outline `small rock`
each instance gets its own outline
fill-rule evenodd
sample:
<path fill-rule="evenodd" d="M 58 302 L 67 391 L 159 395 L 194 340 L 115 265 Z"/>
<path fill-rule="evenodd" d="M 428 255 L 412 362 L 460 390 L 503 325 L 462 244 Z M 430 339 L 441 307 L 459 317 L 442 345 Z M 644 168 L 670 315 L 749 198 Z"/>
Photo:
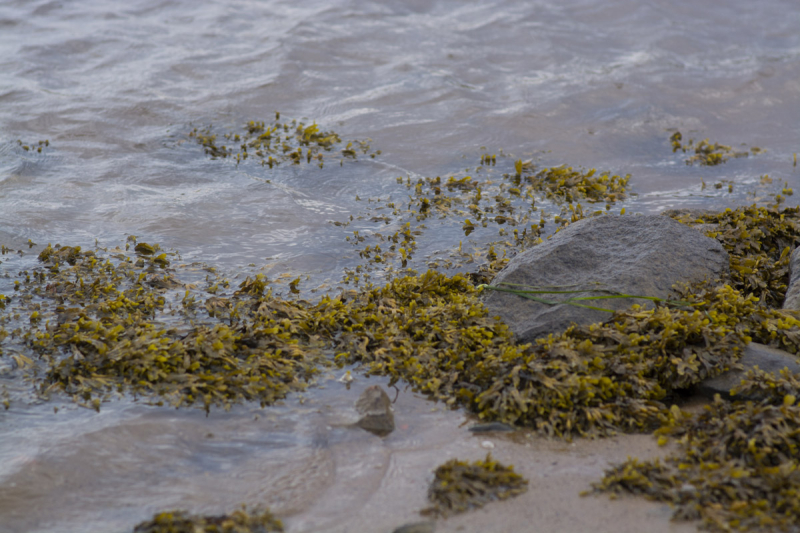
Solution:
<path fill-rule="evenodd" d="M 484 423 L 476 424 L 470 427 L 469 426 L 469 431 L 475 433 L 502 432 L 510 432 L 515 430 L 514 427 L 504 423 L 498 422 L 491 422 L 489 423 Z"/>
<path fill-rule="evenodd" d="M 436 524 L 433 522 L 419 522 L 404 525 L 397 528 L 392 533 L 434 533 Z"/>
<path fill-rule="evenodd" d="M 684 483 L 678 490 L 678 495 L 688 497 L 694 496 L 697 492 L 697 488 L 693 485 L 689 483 Z"/>
<path fill-rule="evenodd" d="M 486 449 L 493 449 L 495 446 L 493 442 L 486 440 L 482 442 L 481 443 L 481 447 L 485 448 Z"/>
<path fill-rule="evenodd" d="M 356 425 L 365 430 L 382 437 L 387 435 L 395 429 L 393 414 L 391 405 L 391 401 L 385 391 L 379 385 L 374 385 L 367 388 L 361 395 L 357 401 L 355 406 L 357 411 L 361 416 Z"/>
<path fill-rule="evenodd" d="M 730 370 L 714 378 L 705 381 L 693 387 L 693 392 L 712 399 L 716 393 L 725 398 L 731 398 L 730 391 L 733 387 L 738 386 L 747 372 L 756 366 L 763 371 L 777 373 L 785 368 L 794 373 L 800 372 L 800 367 L 795 356 L 787 352 L 757 343 L 750 343 L 745 349 L 742 357 L 739 362 L 743 368 Z"/>

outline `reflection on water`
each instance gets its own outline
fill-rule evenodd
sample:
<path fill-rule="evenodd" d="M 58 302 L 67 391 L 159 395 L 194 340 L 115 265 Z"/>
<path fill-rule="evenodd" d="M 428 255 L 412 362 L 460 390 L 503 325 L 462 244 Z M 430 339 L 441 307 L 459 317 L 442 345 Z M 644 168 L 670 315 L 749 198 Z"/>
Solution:
<path fill-rule="evenodd" d="M 133 0 L 123 4 L 36 0 L 0 4 L 0 243 L 25 254 L 0 257 L 0 293 L 10 294 L 14 276 L 36 258 L 25 242 L 117 246 L 130 234 L 181 252 L 182 260 L 214 264 L 233 277 L 264 270 L 270 277 L 307 275 L 300 287 L 337 287 L 344 269 L 360 263 L 357 251 L 344 239 L 354 232 L 396 231 L 408 220 L 372 221 L 373 198 L 407 201 L 410 190 L 396 180 L 473 173 L 483 153 L 498 154 L 497 175 L 511 171 L 514 160 L 533 158 L 536 164 L 593 167 L 632 177 L 634 196 L 614 208 L 652 213 L 672 207 L 724 207 L 774 196 L 783 181 L 800 191 L 792 154 L 800 150 L 800 12 L 794 0 L 736 1 L 720 6 L 689 1 L 586 0 L 550 1 L 493 0 L 470 5 L 453 0 L 372 2 L 367 0 L 188 2 Z M 60 404 L 17 401 L 0 418 L 0 531 L 125 531 L 160 508 L 181 507 L 204 513 L 224 512 L 242 503 L 264 502 L 285 519 L 291 531 L 387 530 L 413 518 L 423 504 L 427 472 L 454 454 L 480 455 L 480 441 L 459 427 L 461 414 L 442 411 L 404 391 L 395 406 L 398 429 L 384 440 L 347 426 L 347 415 L 365 382 L 349 391 L 333 383 L 265 411 L 242 405 L 228 413 L 166 410 L 123 401 L 105 404 L 99 414 Z M 271 118 L 277 109 L 290 118 L 306 118 L 351 139 L 372 139 L 381 156 L 323 168 L 283 165 L 275 169 L 208 158 L 186 135 L 197 125 L 232 131 L 250 120 Z M 688 166 L 671 150 L 668 138 L 677 129 L 687 137 L 765 148 L 766 153 L 713 167 Z M 491 241 L 487 235 L 464 236 L 460 221 L 428 219 L 419 243 L 419 268 L 459 247 Z M 0 357 L 0 384 L 17 400 L 26 386 L 7 358 Z M 532 479 L 551 468 L 522 452 L 524 445 L 509 441 L 497 451 L 526 460 L 526 475 Z M 571 490 L 600 473 L 608 455 L 600 454 Z M 41 153 L 21 148 L 45 139 L 51 142 Z M 477 519 L 461 523 L 468 531 L 491 526 Z M 524 516 L 547 529 L 547 516 Z M 733 192 L 712 185 L 724 179 L 733 184 Z M 536 450 L 557 457 L 570 450 Z M 356 218 L 350 228 L 332 224 Z"/>

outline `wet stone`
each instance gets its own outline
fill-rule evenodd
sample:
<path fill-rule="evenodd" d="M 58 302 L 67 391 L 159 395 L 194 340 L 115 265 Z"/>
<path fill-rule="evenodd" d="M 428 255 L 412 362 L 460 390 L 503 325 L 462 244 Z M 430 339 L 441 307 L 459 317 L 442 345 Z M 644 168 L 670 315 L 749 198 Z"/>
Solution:
<path fill-rule="evenodd" d="M 725 398 L 731 398 L 730 390 L 739 385 L 749 371 L 757 367 L 762 371 L 777 374 L 785 368 L 794 373 L 800 373 L 800 364 L 798 364 L 796 356 L 781 350 L 757 343 L 749 343 L 745 349 L 739 364 L 743 367 L 739 369 L 732 369 L 714 378 L 705 381 L 694 387 L 693 392 L 712 399 L 716 393 Z M 738 395 L 736 399 L 743 399 Z"/>
<path fill-rule="evenodd" d="M 394 530 L 393 533 L 434 533 L 436 524 L 433 522 L 427 521 L 429 522 L 420 522 L 407 524 L 399 527 Z"/>
<path fill-rule="evenodd" d="M 783 309 L 790 310 L 800 310 L 800 246 L 792 252 L 789 263 L 789 282 L 785 298 L 783 305 Z"/>
<path fill-rule="evenodd" d="M 392 432 L 395 428 L 393 413 L 391 405 L 391 401 L 385 391 L 379 385 L 374 385 L 367 388 L 361 395 L 357 401 L 355 406 L 357 411 L 361 416 L 356 425 L 361 428 L 374 434 L 382 437 L 387 435 Z"/>
<path fill-rule="evenodd" d="M 510 326 L 520 342 L 529 342 L 552 333 L 563 331 L 573 323 L 586 325 L 607 320 L 612 316 L 608 312 L 560 303 L 569 298 L 623 294 L 664 298 L 674 297 L 673 286 L 679 284 L 722 279 L 729 271 L 729 256 L 720 243 L 696 230 L 664 216 L 613 216 L 609 215 L 584 219 L 574 223 L 548 240 L 516 256 L 493 282 L 494 286 L 516 288 L 521 285 L 552 291 L 583 291 L 578 293 L 540 295 L 554 306 L 506 292 L 488 291 L 484 301 L 491 315 L 497 315 Z M 583 304 L 613 310 L 623 310 L 635 304 L 652 306 L 648 300 L 622 298 L 618 299 L 584 300 Z"/>

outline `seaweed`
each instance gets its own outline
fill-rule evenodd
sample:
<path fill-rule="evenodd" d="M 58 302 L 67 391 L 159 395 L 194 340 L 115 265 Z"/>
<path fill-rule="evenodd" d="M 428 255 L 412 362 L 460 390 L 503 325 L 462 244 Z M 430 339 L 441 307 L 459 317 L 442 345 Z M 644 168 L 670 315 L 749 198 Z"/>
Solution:
<path fill-rule="evenodd" d="M 324 297 L 316 303 L 285 300 L 273 294 L 264 278 L 245 279 L 231 298 L 211 297 L 204 302 L 209 315 L 207 323 L 173 328 L 156 318 L 165 312 L 165 291 L 154 279 L 175 279 L 150 253 L 110 260 L 75 247 L 48 247 L 39 255 L 45 266 L 24 287 L 55 307 L 56 319 L 43 307 L 25 337 L 47 364 L 41 393 L 54 386 L 99 409 L 97 394 L 113 391 L 164 397 L 174 405 L 230 406 L 234 402 L 255 400 L 266 406 L 293 391 L 301 390 L 323 365 L 361 363 L 368 373 L 388 375 L 452 407 L 463 406 L 483 419 L 533 428 L 543 434 L 567 437 L 608 435 L 618 431 L 640 431 L 655 428 L 667 417 L 669 397 L 676 391 L 723 372 L 736 363 L 744 345 L 752 339 L 796 350 L 800 322 L 790 315 L 762 307 L 755 296 L 746 296 L 730 286 L 686 288 L 682 307 L 633 308 L 613 315 L 607 323 L 572 328 L 531 345 L 517 345 L 509 328 L 489 313 L 480 301 L 480 292 L 467 277 L 433 272 L 394 279 L 386 285 Z"/>
<path fill-rule="evenodd" d="M 210 516 L 201 516 L 188 514 L 184 511 L 170 511 L 158 513 L 150 520 L 140 523 L 133 529 L 133 533 L 282 533 L 284 529 L 281 521 L 275 518 L 268 510 L 256 511 L 249 513 L 243 508 L 228 515 Z"/>
<path fill-rule="evenodd" d="M 44 366 L 41 377 L 35 379 L 40 397 L 48 397 L 53 390 L 61 390 L 83 405 L 97 409 L 109 393 L 160 396 L 174 406 L 201 404 L 207 411 L 213 404 L 227 408 L 236 402 L 255 401 L 264 406 L 304 388 L 328 360 L 320 343 L 279 316 L 264 318 L 254 325 L 238 318 L 255 297 L 262 309 L 278 309 L 295 317 L 306 312 L 300 304 L 274 299 L 262 276 L 245 280 L 230 300 L 212 296 L 206 302 L 209 318 L 195 321 L 193 297 L 187 288 L 177 320 L 173 303 L 183 285 L 168 268 L 167 253 L 157 254 L 159 247 L 138 243 L 133 257 L 120 252 L 112 255 L 68 246 L 46 246 L 38 256 L 42 266 L 31 273 L 24 271 L 25 281 L 7 314 L 31 309 L 29 324 L 22 330 L 15 330 L 10 336 L 38 355 L 37 364 Z M 20 354 L 18 367 L 27 363 Z"/>
<path fill-rule="evenodd" d="M 688 143 L 682 145 L 683 135 L 678 131 L 673 134 L 670 138 L 672 148 L 674 153 L 680 150 L 684 153 L 694 151 L 694 155 L 692 155 L 685 160 L 687 165 L 691 165 L 695 163 L 705 166 L 715 166 L 726 162 L 732 158 L 740 158 L 758 154 L 765 151 L 758 147 L 753 147 L 749 150 L 740 151 L 736 151 L 730 146 L 710 142 L 707 138 L 695 144 L 694 139 L 689 139 Z"/>
<path fill-rule="evenodd" d="M 756 369 L 747 372 L 740 384 L 731 391 L 732 401 L 727 401 L 718 396 L 697 415 L 684 412 L 674 405 L 655 433 L 661 445 L 675 440 L 680 449 L 663 460 L 642 461 L 631 459 L 608 470 L 602 480 L 594 485 L 594 492 L 609 493 L 613 497 L 623 494 L 634 494 L 669 503 L 675 508 L 674 519 L 701 520 L 705 528 L 716 531 L 794 531 L 800 518 L 797 496 L 800 491 L 800 477 L 796 460 L 800 436 L 800 408 L 796 402 L 800 383 L 799 377 L 784 370 L 777 375 Z M 709 236 L 719 240 L 731 255 L 731 286 L 748 295 L 749 309 L 718 309 L 716 316 L 729 324 L 738 323 L 739 330 L 753 340 L 797 354 L 800 347 L 800 322 L 793 313 L 776 309 L 782 304 L 788 279 L 788 257 L 800 237 L 797 208 L 782 209 L 750 206 L 718 213 L 674 213 L 674 217 L 683 222 L 701 226 Z M 705 297 L 701 290 L 693 289 L 698 297 Z"/>
<path fill-rule="evenodd" d="M 756 309 L 754 299 L 745 297 L 729 287 L 710 288 L 692 301 L 692 309 L 638 308 L 615 314 L 608 323 L 572 328 L 531 345 L 516 345 L 509 327 L 489 315 L 476 290 L 463 276 L 449 277 L 430 271 L 421 276 L 400 278 L 379 289 L 364 292 L 341 308 L 342 315 L 334 321 L 342 327 L 327 334 L 337 339 L 337 362 L 362 363 L 369 373 L 389 375 L 394 382 L 402 379 L 420 391 L 451 406 L 462 405 L 482 418 L 532 428 L 543 434 L 566 437 L 610 435 L 618 431 L 639 431 L 656 428 L 669 411 L 664 401 L 674 391 L 721 373 L 737 361 L 744 344 L 749 341 L 750 327 L 742 318 L 751 315 Z"/>
<path fill-rule="evenodd" d="M 181 278 L 186 271 L 177 254 L 132 238 L 133 250 L 85 250 L 77 246 L 45 246 L 36 267 L 19 273 L 12 295 L 0 295 L 0 323 L 19 326 L 10 332 L 0 327 L 2 346 L 22 345 L 26 353 L 7 350 L 18 369 L 26 369 L 41 398 L 61 390 L 80 404 L 97 409 L 112 394 L 130 394 L 177 407 L 198 405 L 207 410 L 250 400 L 266 406 L 311 384 L 322 367 L 358 363 L 366 373 L 385 375 L 453 408 L 463 407 L 485 422 L 497 422 L 567 439 L 656 430 L 661 442 L 676 438 L 683 451 L 662 461 L 631 460 L 612 469 L 595 490 L 615 493 L 632 492 L 675 504 L 679 518 L 702 518 L 712 529 L 790 527 L 798 520 L 800 484 L 795 461 L 798 433 L 797 378 L 751 372 L 736 392 L 759 401 L 715 401 L 699 416 L 692 416 L 671 405 L 682 390 L 736 366 L 746 344 L 754 340 L 796 353 L 800 350 L 800 322 L 793 314 L 778 310 L 786 293 L 789 254 L 800 237 L 800 208 L 748 207 L 676 218 L 719 240 L 731 256 L 731 276 L 717 285 L 705 284 L 682 288 L 681 301 L 613 313 L 605 323 L 572 327 L 529 345 L 518 345 L 508 326 L 490 315 L 481 301 L 481 290 L 519 249 L 541 242 L 547 215 L 537 203 L 537 194 L 556 207 L 553 230 L 599 212 L 586 213 L 579 202 L 611 204 L 628 197 L 629 177 L 562 166 L 537 169 L 531 161 L 517 160 L 500 181 L 492 179 L 498 163 L 495 155 L 482 154 L 480 166 L 440 178 L 396 178 L 409 202 L 366 199 L 375 209 L 335 225 L 360 224 L 347 236 L 361 263 L 346 273 L 345 282 L 362 287 L 310 302 L 294 298 L 304 290 L 296 276 L 288 285 L 290 297 L 278 295 L 264 275 L 249 277 L 233 288 L 227 280 L 208 276 L 203 290 Z M 263 166 L 323 164 L 325 156 L 344 162 L 370 152 L 367 141 L 343 142 L 337 133 L 276 115 L 271 125 L 257 120 L 219 136 L 211 126 L 188 134 L 213 158 L 259 161 Z M 527 482 L 489 457 L 472 465 L 454 460 L 436 470 L 430 513 L 441 517 L 524 491 Z M 503 239 L 452 252 L 448 269 L 472 265 L 466 274 L 412 271 L 419 252 L 417 238 L 437 219 L 456 221 L 467 237 L 490 227 Z M 252 515 L 240 510 L 227 517 L 195 517 L 182 512 L 161 513 L 135 531 L 282 531 L 269 513 Z M 683 145 L 680 132 L 672 136 L 673 150 L 694 151 L 687 164 L 717 165 L 738 154 L 729 147 L 705 141 Z M 367 285 L 371 272 L 382 272 L 382 287 Z M 386 234 L 369 230 L 367 221 L 381 227 L 394 224 Z"/>
<path fill-rule="evenodd" d="M 509 499 L 527 491 L 528 481 L 514 471 L 512 466 L 504 466 L 487 454 L 485 460 L 470 463 L 453 459 L 437 467 L 434 472 L 434 478 L 428 490 L 428 498 L 433 505 L 422 510 L 420 514 L 444 517 L 479 508 L 493 501 Z"/>
<path fill-rule="evenodd" d="M 295 165 L 314 164 L 323 169 L 326 153 L 341 163 L 345 160 L 356 160 L 359 152 L 365 155 L 370 151 L 370 140 L 352 140 L 345 143 L 335 131 L 323 131 L 316 123 L 309 124 L 295 119 L 281 121 L 280 113 L 276 113 L 274 121 L 268 124 L 264 121 L 251 120 L 240 130 L 217 134 L 212 126 L 201 128 L 194 128 L 188 135 L 204 148 L 205 153 L 213 159 L 234 159 L 238 165 L 250 158 L 271 169 L 284 163 Z M 369 154 L 373 159 L 382 152 L 378 150 Z"/>
<path fill-rule="evenodd" d="M 613 175 L 608 171 L 597 174 L 595 168 L 584 172 L 562 165 L 561 166 L 546 168 L 526 177 L 537 191 L 544 192 L 548 198 L 569 202 L 584 200 L 591 202 L 614 202 L 625 199 L 627 195 L 626 189 L 630 179 L 630 175 L 623 176 Z"/>
<path fill-rule="evenodd" d="M 42 153 L 44 148 L 51 146 L 49 140 L 40 140 L 36 143 L 28 143 L 18 139 L 17 144 L 20 148 L 26 152 L 33 151 L 35 150 L 38 153 Z"/>
<path fill-rule="evenodd" d="M 731 283 L 738 291 L 757 296 L 765 307 L 781 308 L 787 290 L 789 261 L 792 249 L 800 239 L 800 207 L 789 208 L 763 207 L 752 205 L 735 209 L 729 208 L 720 213 L 676 213 L 673 218 L 691 225 L 701 225 L 707 235 L 718 240 L 731 256 Z"/>
<path fill-rule="evenodd" d="M 706 528 L 716 531 L 793 531 L 800 520 L 800 506 L 797 499 L 800 483 L 797 454 L 800 443 L 800 408 L 795 401 L 800 382 L 797 377 L 784 371 L 778 376 L 755 369 L 748 373 L 740 386 L 734 389 L 734 399 L 737 395 L 751 397 L 756 393 L 760 401 L 724 401 L 718 395 L 697 417 L 673 408 L 668 423 L 655 432 L 661 445 L 673 438 L 681 449 L 662 461 L 642 461 L 631 459 L 607 471 L 603 480 L 594 485 L 594 492 L 605 492 L 615 496 L 624 493 L 637 494 L 673 505 L 675 519 L 700 519 Z"/>

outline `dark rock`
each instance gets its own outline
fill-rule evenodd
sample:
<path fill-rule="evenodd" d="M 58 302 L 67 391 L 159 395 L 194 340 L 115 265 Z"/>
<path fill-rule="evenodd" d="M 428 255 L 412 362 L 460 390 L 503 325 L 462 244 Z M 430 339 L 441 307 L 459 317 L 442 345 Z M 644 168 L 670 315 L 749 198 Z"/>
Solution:
<path fill-rule="evenodd" d="M 435 522 L 419 522 L 417 523 L 413 523 L 401 526 L 394 530 L 393 533 L 435 533 Z"/>
<path fill-rule="evenodd" d="M 791 253 L 789 268 L 789 283 L 783 305 L 783 309 L 792 310 L 800 310 L 800 246 Z"/>
<path fill-rule="evenodd" d="M 515 430 L 514 427 L 504 423 L 498 422 L 491 422 L 487 423 L 481 423 L 473 425 L 469 427 L 469 431 L 475 433 L 502 432 L 510 432 Z"/>
<path fill-rule="evenodd" d="M 600 290 L 587 290 L 579 294 L 559 295 L 540 295 L 550 301 L 562 301 L 569 297 L 602 295 L 604 290 L 640 296 L 673 297 L 672 287 L 677 283 L 686 283 L 708 279 L 717 280 L 729 272 L 729 257 L 718 241 L 707 237 L 695 229 L 664 216 L 620 216 L 606 215 L 581 220 L 564 229 L 546 241 L 516 256 L 493 281 L 492 285 L 507 283 L 541 287 L 551 287 L 555 290 L 581 290 L 595 287 Z M 485 302 L 491 314 L 500 316 L 510 327 L 520 341 L 530 342 L 541 336 L 562 331 L 572 323 L 587 324 L 604 321 L 610 318 L 610 313 L 566 304 L 548 305 L 505 292 L 486 291 Z M 650 301 L 625 298 L 583 301 L 588 305 L 622 311 L 636 303 L 650 307 Z"/>
<path fill-rule="evenodd" d="M 361 395 L 357 401 L 355 406 L 357 411 L 361 416 L 356 425 L 365 430 L 382 437 L 387 435 L 395 429 L 393 414 L 391 405 L 391 401 L 385 391 L 379 385 L 374 385 L 367 388 Z"/>
<path fill-rule="evenodd" d="M 763 371 L 775 373 L 787 368 L 794 373 L 800 372 L 800 367 L 797 357 L 787 352 L 757 343 L 750 343 L 745 349 L 739 364 L 744 368 L 730 370 L 714 378 L 705 381 L 695 386 L 692 392 L 711 398 L 716 394 L 720 394 L 724 398 L 731 399 L 730 390 L 741 382 L 747 371 L 751 370 L 756 366 Z"/>

